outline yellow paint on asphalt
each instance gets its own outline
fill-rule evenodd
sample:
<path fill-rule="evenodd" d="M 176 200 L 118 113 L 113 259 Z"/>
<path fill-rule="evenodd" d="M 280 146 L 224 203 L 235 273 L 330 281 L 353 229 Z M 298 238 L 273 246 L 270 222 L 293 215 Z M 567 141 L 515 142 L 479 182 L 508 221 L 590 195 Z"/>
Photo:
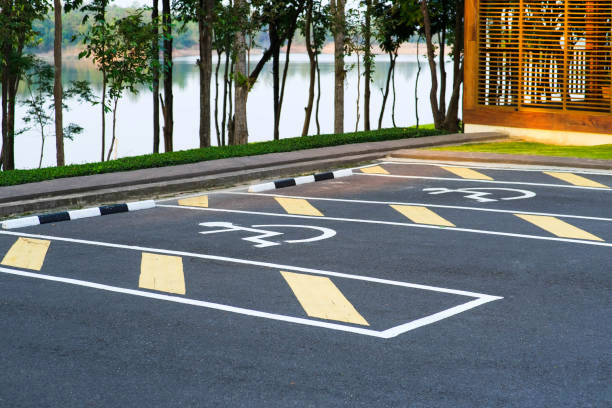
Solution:
<path fill-rule="evenodd" d="M 141 271 L 139 281 L 139 287 L 153 290 L 179 294 L 185 294 L 185 285 L 182 258 L 180 257 L 155 254 L 142 252 Z"/>
<path fill-rule="evenodd" d="M 455 227 L 455 225 L 427 208 L 422 206 L 398 205 L 391 205 L 391 207 L 405 216 L 415 223 L 420 224 L 436 225 L 441 226 Z"/>
<path fill-rule="evenodd" d="M 200 196 L 192 197 L 178 200 L 178 205 L 184 206 L 203 207 L 208 207 L 208 196 L 206 195 L 202 195 Z"/>
<path fill-rule="evenodd" d="M 287 282 L 308 316 L 318 318 L 368 326 L 369 324 L 356 310 L 329 278 L 326 277 L 280 271 L 282 275 Z"/>
<path fill-rule="evenodd" d="M 493 180 L 493 178 L 472 169 L 459 167 L 441 167 L 441 168 L 454 174 L 465 179 L 484 180 Z"/>
<path fill-rule="evenodd" d="M 275 197 L 275 199 L 284 209 L 287 213 L 292 214 L 298 215 L 319 216 L 323 216 L 323 214 L 313 206 L 305 199 L 300 199 L 279 197 Z"/>
<path fill-rule="evenodd" d="M 389 172 L 380 166 L 374 166 L 370 167 L 366 167 L 361 169 L 361 172 L 368 174 L 390 174 Z"/>
<path fill-rule="evenodd" d="M 589 179 L 582 176 L 571 173 L 559 172 L 543 172 L 543 173 L 561 180 L 576 186 L 592 187 L 605 188 L 610 188 L 605 185 Z"/>
<path fill-rule="evenodd" d="M 531 215 L 523 214 L 513 214 L 559 237 L 565 238 L 598 241 L 603 241 L 602 239 L 588 232 L 574 226 L 558 218 L 550 216 Z"/>
<path fill-rule="evenodd" d="M 1 263 L 2 265 L 33 270 L 40 271 L 44 262 L 50 243 L 50 241 L 37 239 L 19 237 L 6 254 Z"/>

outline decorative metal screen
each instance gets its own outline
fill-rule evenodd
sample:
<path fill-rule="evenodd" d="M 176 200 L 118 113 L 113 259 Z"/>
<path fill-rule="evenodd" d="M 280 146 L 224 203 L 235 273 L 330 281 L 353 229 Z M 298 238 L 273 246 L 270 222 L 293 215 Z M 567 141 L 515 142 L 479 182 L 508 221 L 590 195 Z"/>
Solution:
<path fill-rule="evenodd" d="M 479 56 L 478 89 L 478 103 L 482 105 L 553 110 L 600 112 L 612 113 L 611 93 L 612 51 L 612 0 L 479 0 L 478 40 Z"/>

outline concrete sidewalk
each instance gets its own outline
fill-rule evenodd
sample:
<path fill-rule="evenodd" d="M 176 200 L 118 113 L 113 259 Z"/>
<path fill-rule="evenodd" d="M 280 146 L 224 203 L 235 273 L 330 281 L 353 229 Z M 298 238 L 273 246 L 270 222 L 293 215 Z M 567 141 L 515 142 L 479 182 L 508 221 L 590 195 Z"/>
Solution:
<path fill-rule="evenodd" d="M 229 186 L 264 178 L 280 178 L 292 176 L 306 172 L 313 172 L 354 165 L 382 158 L 399 149 L 411 149 L 443 145 L 487 141 L 506 138 L 498 133 L 476 133 L 474 134 L 455 134 L 388 141 L 352 144 L 282 153 L 277 153 L 254 156 L 223 159 L 173 166 L 59 179 L 0 188 L 0 216 L 5 217 L 15 214 L 40 211 L 46 211 L 69 207 L 73 208 L 85 205 L 125 201 L 216 187 Z"/>

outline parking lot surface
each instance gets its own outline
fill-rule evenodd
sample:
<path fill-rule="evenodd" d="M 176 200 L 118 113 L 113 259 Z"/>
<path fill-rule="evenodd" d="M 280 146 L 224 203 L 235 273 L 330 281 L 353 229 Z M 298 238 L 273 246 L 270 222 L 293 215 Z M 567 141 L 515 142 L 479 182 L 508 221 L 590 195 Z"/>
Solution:
<path fill-rule="evenodd" d="M 0 406 L 257 406 L 472 407 L 476 406 L 591 407 L 612 406 L 612 328 L 611 324 L 612 175 L 606 173 L 397 161 L 376 163 L 353 169 L 350 176 L 258 192 L 245 187 L 160 200 L 150 209 L 0 231 L 0 333 L 1 355 Z"/>

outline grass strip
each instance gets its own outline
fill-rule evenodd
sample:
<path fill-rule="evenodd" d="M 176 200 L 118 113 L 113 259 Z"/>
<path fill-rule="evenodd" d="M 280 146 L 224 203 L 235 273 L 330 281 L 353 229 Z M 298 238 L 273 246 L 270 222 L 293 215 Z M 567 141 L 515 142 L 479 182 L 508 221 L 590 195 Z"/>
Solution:
<path fill-rule="evenodd" d="M 561 146 L 527 142 L 495 142 L 493 143 L 482 143 L 430 148 L 430 150 L 458 151 L 471 152 L 481 152 L 507 154 L 570 157 L 596 159 L 612 159 L 612 144 L 593 146 Z"/>
<path fill-rule="evenodd" d="M 39 169 L 15 170 L 0 172 L 0 186 L 6 186 L 36 182 L 62 178 L 133 170 L 185 164 L 225 158 L 250 156 L 271 153 L 287 152 L 308 149 L 356 143 L 392 140 L 438 135 L 447 133 L 426 125 L 419 128 L 393 128 L 380 130 L 290 138 L 274 141 L 258 142 L 235 146 L 212 147 L 173 152 L 127 157 L 111 161 L 71 165 L 60 167 L 50 167 Z"/>

